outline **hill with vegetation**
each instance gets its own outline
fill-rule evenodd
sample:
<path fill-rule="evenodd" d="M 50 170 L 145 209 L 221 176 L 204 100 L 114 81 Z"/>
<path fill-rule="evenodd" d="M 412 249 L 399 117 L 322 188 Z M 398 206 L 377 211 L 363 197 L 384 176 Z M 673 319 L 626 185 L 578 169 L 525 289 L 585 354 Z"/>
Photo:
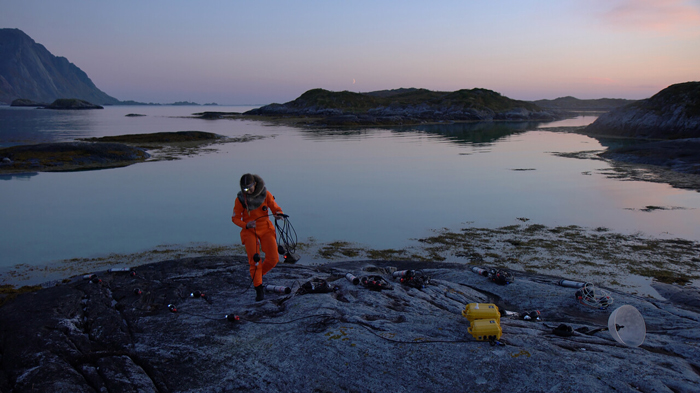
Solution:
<path fill-rule="evenodd" d="M 686 174 L 700 175 L 700 82 L 687 82 L 669 86 L 648 99 L 638 101 L 616 109 L 602 115 L 594 122 L 582 130 L 582 133 L 603 139 L 614 137 L 642 139 L 647 141 L 609 149 L 601 153 L 601 157 L 630 163 L 649 165 Z M 697 179 L 688 182 L 684 180 L 675 184 L 697 184 Z M 684 188 L 693 188 L 693 186 L 678 186 Z"/>
<path fill-rule="evenodd" d="M 638 138 L 663 139 L 700 138 L 700 82 L 687 82 L 669 86 L 648 99 L 638 101 L 602 115 L 583 131 L 589 134 L 596 135 L 617 136 Z"/>
<path fill-rule="evenodd" d="M 335 92 L 322 89 L 313 89 L 306 92 L 296 99 L 284 104 L 272 104 L 246 112 L 248 116 L 312 117 L 321 118 L 317 123 L 327 125 L 399 124 L 450 121 L 487 121 L 500 120 L 523 121 L 551 121 L 558 117 L 555 112 L 544 110 L 534 103 L 510 99 L 496 92 L 482 88 L 466 89 L 450 92 L 431 91 L 426 89 L 404 88 L 363 93 L 358 93 L 347 91 Z"/>
<path fill-rule="evenodd" d="M 0 103 L 9 104 L 19 98 L 39 103 L 49 103 L 61 98 L 75 98 L 102 105 L 120 103 L 117 99 L 108 95 L 96 87 L 86 73 L 65 58 L 54 56 L 42 45 L 37 43 L 25 33 L 18 29 L 2 28 L 0 32 Z"/>
<path fill-rule="evenodd" d="M 636 100 L 606 98 L 596 99 L 580 99 L 570 96 L 561 97 L 551 100 L 545 99 L 533 101 L 533 103 L 542 108 L 549 109 L 580 111 L 608 111 L 635 102 Z"/>

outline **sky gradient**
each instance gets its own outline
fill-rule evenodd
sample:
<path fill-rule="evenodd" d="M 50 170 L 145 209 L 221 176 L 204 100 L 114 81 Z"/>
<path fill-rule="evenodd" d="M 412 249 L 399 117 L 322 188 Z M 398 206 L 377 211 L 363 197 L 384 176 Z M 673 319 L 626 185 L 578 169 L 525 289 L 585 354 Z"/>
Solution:
<path fill-rule="evenodd" d="M 700 80 L 700 0 L 560 0 L 350 1 L 250 1 L 216 0 L 201 2 L 170 0 L 129 1 L 45 0 L 0 0 L 0 28 L 19 28 L 58 57 L 63 56 L 86 72 L 99 88 L 116 99 L 164 103 L 180 101 L 227 104 L 261 104 L 289 102 L 311 88 L 362 92 L 407 87 L 446 91 L 479 87 L 493 90 L 511 98 L 524 100 L 551 99 L 569 95 L 579 98 L 647 98 L 671 84 Z"/>

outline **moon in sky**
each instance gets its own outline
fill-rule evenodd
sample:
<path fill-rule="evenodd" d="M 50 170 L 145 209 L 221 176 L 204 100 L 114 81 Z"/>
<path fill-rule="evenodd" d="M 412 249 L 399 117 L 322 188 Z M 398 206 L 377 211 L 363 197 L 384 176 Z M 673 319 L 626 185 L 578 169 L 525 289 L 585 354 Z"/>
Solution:
<path fill-rule="evenodd" d="M 353 79 L 353 84 L 355 84 L 355 79 Z"/>

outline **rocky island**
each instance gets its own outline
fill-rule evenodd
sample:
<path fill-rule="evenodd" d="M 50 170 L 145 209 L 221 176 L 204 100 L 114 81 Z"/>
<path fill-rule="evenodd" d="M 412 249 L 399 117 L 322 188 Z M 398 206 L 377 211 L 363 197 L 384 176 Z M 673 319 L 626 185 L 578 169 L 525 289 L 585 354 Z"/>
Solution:
<path fill-rule="evenodd" d="M 236 138 L 227 138 L 213 133 L 198 131 L 179 131 L 144 134 L 134 134 L 93 138 L 87 138 L 73 142 L 48 143 L 16 146 L 0 149 L 0 173 L 15 173 L 101 169 L 127 166 L 139 162 L 161 160 L 172 160 L 206 151 L 206 147 L 213 144 L 224 143 L 245 142 L 259 138 L 248 135 Z"/>
<path fill-rule="evenodd" d="M 49 109 L 70 110 L 99 109 L 104 109 L 102 106 L 93 104 L 87 101 L 73 98 L 74 99 L 58 99 L 53 102 L 44 108 Z"/>
<path fill-rule="evenodd" d="M 245 112 L 244 116 L 283 119 L 297 124 L 311 126 L 354 126 L 399 125 L 429 123 L 473 121 L 550 121 L 558 118 L 563 114 L 553 110 L 544 110 L 534 103 L 510 99 L 490 90 L 477 88 L 460 90 L 452 92 L 442 92 L 411 88 L 359 93 L 346 91 L 334 92 L 322 89 L 313 89 L 306 92 L 296 99 L 284 104 L 271 104 Z"/>
<path fill-rule="evenodd" d="M 17 146 L 0 149 L 0 173 L 19 173 L 45 171 L 63 171 L 97 169 L 120 167 L 146 160 L 150 155 L 144 150 L 122 144 L 110 143 L 64 142 L 62 143 L 47 143 Z"/>
<path fill-rule="evenodd" d="M 620 138 L 640 140 L 644 143 L 629 143 L 625 146 L 613 148 L 601 153 L 601 157 L 625 162 L 669 168 L 677 172 L 696 175 L 700 174 L 700 82 L 687 82 L 670 86 L 648 99 L 642 100 L 620 107 L 602 115 L 595 121 L 580 132 L 598 138 Z"/>
<path fill-rule="evenodd" d="M 700 137 L 700 82 L 687 82 L 669 86 L 648 99 L 642 100 L 620 107 L 602 115 L 585 129 L 585 133 L 592 135 L 652 139 L 672 139 L 695 138 Z"/>

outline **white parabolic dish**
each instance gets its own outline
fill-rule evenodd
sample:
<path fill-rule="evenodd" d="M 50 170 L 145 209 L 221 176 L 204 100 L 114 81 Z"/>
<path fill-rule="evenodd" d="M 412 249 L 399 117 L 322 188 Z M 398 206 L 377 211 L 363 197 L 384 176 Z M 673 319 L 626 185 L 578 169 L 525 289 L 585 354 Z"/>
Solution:
<path fill-rule="evenodd" d="M 611 335 L 617 342 L 630 347 L 636 347 L 642 344 L 645 338 L 646 330 L 644 319 L 639 311 L 634 307 L 630 305 L 623 305 L 612 312 L 608 320 L 608 328 Z M 619 331 L 615 326 L 620 326 Z"/>

